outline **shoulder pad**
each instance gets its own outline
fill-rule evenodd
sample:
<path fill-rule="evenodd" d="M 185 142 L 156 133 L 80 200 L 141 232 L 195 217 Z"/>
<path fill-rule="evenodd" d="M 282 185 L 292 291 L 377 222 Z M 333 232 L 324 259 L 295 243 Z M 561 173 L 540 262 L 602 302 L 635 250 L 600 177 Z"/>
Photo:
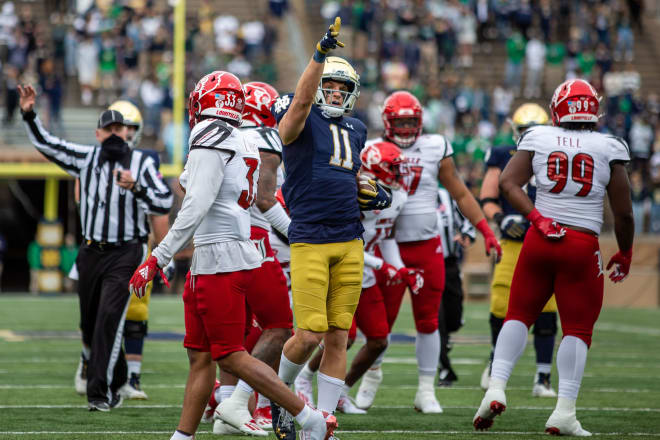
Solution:
<path fill-rule="evenodd" d="M 629 146 L 625 140 L 617 136 L 607 134 L 606 137 L 609 141 L 611 154 L 611 160 L 630 161 L 631 157 Z"/>
<path fill-rule="evenodd" d="M 275 101 L 271 107 L 271 112 L 274 116 L 278 122 L 279 122 L 288 109 L 291 103 L 293 98 L 293 94 L 287 94 L 279 97 Z"/>
<path fill-rule="evenodd" d="M 234 131 L 234 127 L 219 119 L 208 119 L 200 122 L 195 125 L 190 135 L 189 142 L 190 150 L 197 148 L 218 148 L 225 140 L 231 136 Z M 228 149 L 224 144 L 221 149 Z"/>
<path fill-rule="evenodd" d="M 159 170 L 160 162 L 160 158 L 158 154 L 159 153 L 154 150 L 144 149 L 136 149 L 136 151 L 138 151 L 147 156 L 152 158 L 156 169 Z"/>
<path fill-rule="evenodd" d="M 438 153 L 440 156 L 440 160 L 453 155 L 453 149 L 450 142 L 447 140 L 445 136 L 438 134 L 422 134 L 413 145 L 417 144 L 420 147 L 425 147 L 433 149 L 433 151 Z"/>
<path fill-rule="evenodd" d="M 250 143 L 257 147 L 259 151 L 264 152 L 272 153 L 282 156 L 282 143 L 277 130 L 269 127 L 249 127 L 251 128 L 241 129 L 248 139 Z"/>

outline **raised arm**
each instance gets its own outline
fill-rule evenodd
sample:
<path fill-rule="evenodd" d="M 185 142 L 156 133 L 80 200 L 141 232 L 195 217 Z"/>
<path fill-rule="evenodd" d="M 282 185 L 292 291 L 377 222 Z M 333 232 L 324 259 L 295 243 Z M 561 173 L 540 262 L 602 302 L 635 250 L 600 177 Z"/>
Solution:
<path fill-rule="evenodd" d="M 28 135 L 31 142 L 43 155 L 56 164 L 73 177 L 79 177 L 80 171 L 85 165 L 88 160 L 90 154 L 94 153 L 95 147 L 90 145 L 80 145 L 63 140 L 49 133 L 44 127 L 34 111 L 34 106 L 36 99 L 36 90 L 30 85 L 23 86 L 19 85 L 19 104 Z"/>
<path fill-rule="evenodd" d="M 280 138 L 285 146 L 296 140 L 302 131 L 306 120 L 310 112 L 323 72 L 325 59 L 330 50 L 334 49 L 338 46 L 343 48 L 344 44 L 337 40 L 341 24 L 341 19 L 337 17 L 324 36 L 317 44 L 315 53 L 313 57 L 309 62 L 297 84 L 294 97 L 289 107 L 287 112 L 280 121 L 278 126 Z"/>

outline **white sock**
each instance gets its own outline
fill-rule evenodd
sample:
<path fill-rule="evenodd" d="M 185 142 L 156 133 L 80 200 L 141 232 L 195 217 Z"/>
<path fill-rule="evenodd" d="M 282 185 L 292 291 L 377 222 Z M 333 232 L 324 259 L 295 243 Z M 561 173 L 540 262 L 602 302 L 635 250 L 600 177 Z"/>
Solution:
<path fill-rule="evenodd" d="M 550 374 L 551 372 L 552 365 L 551 364 L 541 363 L 537 363 L 537 367 L 536 372 L 540 374 Z"/>
<path fill-rule="evenodd" d="M 573 336 L 565 336 L 561 342 L 557 354 L 557 364 L 559 377 L 558 392 L 559 397 L 576 400 L 578 395 L 586 363 L 588 348 L 585 342 L 578 338 Z"/>
<path fill-rule="evenodd" d="M 306 424 L 309 422 L 313 422 L 312 421 L 310 416 L 313 414 L 313 410 L 307 405 L 304 405 L 304 406 L 300 413 L 294 417 L 296 420 L 303 429 L 306 428 Z"/>
<path fill-rule="evenodd" d="M 516 363 L 523 352 L 527 343 L 528 329 L 522 321 L 510 320 L 505 322 L 499 334 L 496 344 L 492 366 L 491 374 L 491 378 L 497 378 L 507 382 Z"/>
<path fill-rule="evenodd" d="M 241 379 L 241 380 L 238 381 L 237 385 L 237 389 L 241 389 L 244 392 L 248 394 L 254 393 L 252 392 L 254 391 L 253 388 L 251 386 Z M 234 395 L 236 392 L 237 391 L 234 391 Z"/>
<path fill-rule="evenodd" d="M 214 398 L 217 403 L 220 403 L 223 399 L 221 391 L 221 387 L 219 387 L 214 390 Z M 230 393 L 229 395 L 231 395 Z"/>
<path fill-rule="evenodd" d="M 380 368 L 383 362 L 387 349 L 385 349 L 376 359 L 373 363 L 370 369 L 375 369 Z M 391 339 L 391 335 L 389 334 L 388 333 L 387 339 L 388 343 L 388 347 L 389 347 L 389 343 Z"/>
<path fill-rule="evenodd" d="M 422 390 L 423 389 L 429 389 L 433 390 L 434 388 L 434 384 L 435 374 L 431 375 L 424 375 L 420 374 L 418 377 L 418 389 Z"/>
<path fill-rule="evenodd" d="M 308 363 L 306 363 L 303 368 L 300 372 L 298 376 L 309 381 L 312 381 L 314 376 L 315 372 L 310 369 Z"/>
<path fill-rule="evenodd" d="M 232 395 L 236 386 L 232 385 L 222 385 L 219 387 L 219 391 L 220 399 L 215 399 L 219 402 L 217 403 L 220 403 L 226 399 L 230 398 Z"/>
<path fill-rule="evenodd" d="M 350 388 L 349 386 L 348 386 L 344 383 L 341 388 L 340 396 L 341 397 L 339 398 L 348 396 Z"/>
<path fill-rule="evenodd" d="M 91 355 L 91 348 L 83 344 L 82 349 L 82 355 L 85 360 L 89 360 Z"/>
<path fill-rule="evenodd" d="M 431 375 L 435 376 L 439 362 L 440 346 L 439 332 L 437 330 L 431 333 L 423 333 L 417 332 L 415 348 L 418 366 L 419 375 Z"/>
<path fill-rule="evenodd" d="M 329 376 L 319 372 L 317 376 L 318 396 L 318 400 L 317 409 L 327 412 L 331 414 L 335 412 L 341 393 L 344 382 L 343 380 Z"/>
<path fill-rule="evenodd" d="M 556 406 L 555 411 L 565 414 L 576 414 L 576 401 L 577 400 L 563 397 L 558 397 Z"/>
<path fill-rule="evenodd" d="M 190 435 L 186 435 L 182 433 L 179 431 L 175 431 L 173 435 L 171 436 L 170 440 L 192 440 L 194 436 Z"/>
<path fill-rule="evenodd" d="M 292 362 L 282 353 L 280 363 L 278 375 L 279 377 L 285 384 L 290 385 L 294 382 L 295 379 L 303 368 L 305 364 L 296 364 Z"/>
<path fill-rule="evenodd" d="M 256 407 L 259 408 L 269 407 L 271 402 L 270 401 L 268 398 L 261 394 L 258 394 L 258 398 L 257 402 Z"/>
<path fill-rule="evenodd" d="M 127 361 L 128 375 L 129 379 L 133 373 L 140 375 L 141 369 L 141 361 Z"/>

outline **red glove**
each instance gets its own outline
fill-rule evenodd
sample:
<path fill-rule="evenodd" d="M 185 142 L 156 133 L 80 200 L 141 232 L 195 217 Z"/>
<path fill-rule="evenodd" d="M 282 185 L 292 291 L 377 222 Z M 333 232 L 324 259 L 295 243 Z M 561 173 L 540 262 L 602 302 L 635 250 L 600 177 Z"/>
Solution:
<path fill-rule="evenodd" d="M 383 272 L 386 278 L 386 285 L 391 286 L 400 284 L 404 280 L 402 280 L 401 276 L 395 267 L 388 263 L 383 260 L 383 264 L 380 270 Z"/>
<path fill-rule="evenodd" d="M 412 268 L 408 268 L 404 267 L 404 268 L 399 269 L 398 273 L 403 282 L 409 287 L 410 291 L 414 294 L 418 294 L 420 290 L 424 285 L 423 270 L 419 269 Z"/>
<path fill-rule="evenodd" d="M 502 250 L 499 243 L 490 227 L 489 226 L 487 220 L 484 218 L 475 226 L 481 233 L 484 236 L 486 253 L 489 257 L 494 249 L 496 253 L 496 262 L 500 262 L 502 255 Z"/>
<path fill-rule="evenodd" d="M 615 283 L 623 281 L 627 276 L 629 272 L 631 264 L 632 256 L 632 248 L 626 251 L 620 251 L 615 254 L 610 260 L 607 265 L 606 270 L 610 270 L 614 265 L 614 269 L 609 275 L 610 279 Z"/>
<path fill-rule="evenodd" d="M 135 271 L 129 282 L 129 291 L 135 294 L 138 298 L 142 298 L 146 293 L 146 287 L 148 283 L 154 279 L 157 273 L 159 272 L 166 286 L 170 287 L 168 280 L 163 272 L 162 268 L 158 267 L 158 263 L 156 257 L 152 255 L 142 264 Z"/>
<path fill-rule="evenodd" d="M 526 217 L 547 239 L 554 240 L 560 240 L 566 233 L 566 229 L 550 218 L 544 217 L 535 207 Z"/>

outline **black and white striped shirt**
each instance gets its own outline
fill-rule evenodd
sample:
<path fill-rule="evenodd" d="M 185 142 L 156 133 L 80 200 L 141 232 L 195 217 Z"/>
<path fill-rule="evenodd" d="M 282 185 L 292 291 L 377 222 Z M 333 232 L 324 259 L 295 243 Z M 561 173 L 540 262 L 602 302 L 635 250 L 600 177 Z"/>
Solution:
<path fill-rule="evenodd" d="M 443 188 L 439 188 L 438 195 L 440 203 L 439 214 L 442 229 L 441 238 L 443 250 L 443 254 L 445 258 L 452 257 L 460 258 L 462 250 L 459 244 L 453 240 L 457 233 L 469 236 L 473 241 L 477 235 L 474 227 L 464 216 L 460 211 L 456 202 L 452 199 L 447 190 Z"/>
<path fill-rule="evenodd" d="M 73 177 L 80 179 L 81 202 L 80 207 L 80 219 L 84 239 L 105 243 L 119 243 L 137 239 L 146 240 L 149 233 L 148 215 L 158 215 L 167 214 L 171 208 L 173 199 L 171 190 L 158 173 L 154 159 L 140 150 L 132 150 L 121 163 L 112 161 L 99 162 L 101 148 L 97 146 L 76 144 L 58 138 L 47 132 L 35 113 L 25 113 L 24 119 L 30 140 L 39 151 Z M 130 170 L 141 190 L 135 193 L 120 187 L 115 181 L 115 177 L 113 173 L 115 169 Z"/>

